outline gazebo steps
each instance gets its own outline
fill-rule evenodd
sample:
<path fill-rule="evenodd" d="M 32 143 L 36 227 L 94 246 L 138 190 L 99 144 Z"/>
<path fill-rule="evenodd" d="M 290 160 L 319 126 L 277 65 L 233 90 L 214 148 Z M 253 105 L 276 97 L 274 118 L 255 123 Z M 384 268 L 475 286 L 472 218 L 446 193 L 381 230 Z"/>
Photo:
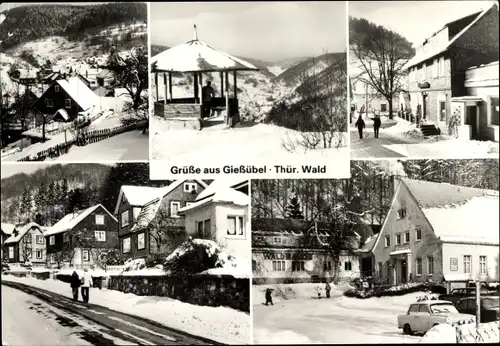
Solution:
<path fill-rule="evenodd" d="M 167 126 L 166 130 L 178 130 L 182 129 L 195 130 L 201 130 L 202 126 L 201 124 L 201 120 L 199 118 L 187 117 L 176 117 L 172 118 L 165 118 L 164 120 Z"/>

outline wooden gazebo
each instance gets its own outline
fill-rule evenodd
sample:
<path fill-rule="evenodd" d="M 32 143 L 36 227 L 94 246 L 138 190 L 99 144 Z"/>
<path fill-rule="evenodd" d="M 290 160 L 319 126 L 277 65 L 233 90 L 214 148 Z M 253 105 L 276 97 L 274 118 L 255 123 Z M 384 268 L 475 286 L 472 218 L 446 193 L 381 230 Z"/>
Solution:
<path fill-rule="evenodd" d="M 199 40 L 195 24 L 193 39 L 185 43 L 178 45 L 158 54 L 151 59 L 152 67 L 152 72 L 155 76 L 156 92 L 156 101 L 154 107 L 155 115 L 169 119 L 182 121 L 199 120 L 200 128 L 202 123 L 201 90 L 200 85 L 203 86 L 203 73 L 216 72 L 220 73 L 221 92 L 219 97 L 215 97 L 211 102 L 211 106 L 220 109 L 226 109 L 226 123 L 232 126 L 239 121 L 239 109 L 237 95 L 237 71 L 244 71 L 259 70 L 255 66 L 245 61 L 218 50 Z M 187 98 L 174 98 L 172 91 L 172 73 L 192 73 L 194 77 L 194 96 Z M 163 83 L 165 90 L 163 101 L 159 99 L 159 75 L 163 75 Z M 229 90 L 229 83 L 230 73 L 232 71 L 234 96 L 230 99 Z"/>

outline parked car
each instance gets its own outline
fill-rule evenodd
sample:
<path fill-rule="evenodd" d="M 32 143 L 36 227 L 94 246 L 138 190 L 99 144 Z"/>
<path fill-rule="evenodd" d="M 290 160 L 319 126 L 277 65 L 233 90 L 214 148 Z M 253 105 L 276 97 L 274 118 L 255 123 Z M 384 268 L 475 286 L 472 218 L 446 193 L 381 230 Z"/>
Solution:
<path fill-rule="evenodd" d="M 456 304 L 460 299 L 470 297 L 475 297 L 476 293 L 476 288 L 474 287 L 468 287 L 466 288 L 461 288 L 453 289 L 450 294 L 444 294 L 439 296 L 439 300 L 444 300 L 452 302 L 454 304 Z M 491 291 L 484 287 L 481 287 L 480 291 L 480 295 L 483 296 L 492 296 L 496 294 L 498 294 L 493 291 Z"/>
<path fill-rule="evenodd" d="M 480 299 L 480 323 L 486 323 L 500 320 L 500 297 L 496 296 L 481 296 Z M 476 309 L 477 305 L 475 296 L 461 299 L 457 302 L 456 307 L 459 312 L 469 314 L 476 314 Z"/>
<path fill-rule="evenodd" d="M 475 316 L 473 315 L 460 313 L 451 302 L 439 300 L 427 300 L 411 304 L 406 314 L 397 316 L 398 328 L 403 330 L 404 333 L 409 335 L 415 333 L 425 333 L 434 326 L 440 324 L 458 325 L 460 324 L 475 323 Z"/>

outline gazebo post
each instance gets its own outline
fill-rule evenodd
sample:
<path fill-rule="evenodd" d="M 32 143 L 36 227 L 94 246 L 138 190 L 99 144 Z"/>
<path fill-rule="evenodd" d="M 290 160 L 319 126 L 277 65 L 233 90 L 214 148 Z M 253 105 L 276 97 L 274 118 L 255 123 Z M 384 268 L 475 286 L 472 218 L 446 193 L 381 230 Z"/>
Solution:
<path fill-rule="evenodd" d="M 172 101 L 172 73 L 170 72 L 168 72 L 168 76 L 169 92 L 169 100 Z"/>
<path fill-rule="evenodd" d="M 203 88 L 203 77 L 202 72 L 200 72 L 199 77 L 199 83 L 201 88 Z M 202 97 L 204 96 L 202 95 L 201 95 Z"/>
<path fill-rule="evenodd" d="M 220 72 L 221 86 L 221 98 L 224 98 L 224 72 L 222 71 Z"/>
<path fill-rule="evenodd" d="M 197 103 L 198 95 L 198 76 L 196 72 L 194 72 L 194 93 L 195 103 Z"/>
<path fill-rule="evenodd" d="M 164 71 L 163 75 L 164 89 L 164 103 L 166 106 L 167 102 L 167 81 L 166 74 Z"/>
<path fill-rule="evenodd" d="M 229 126 L 229 117 L 230 113 L 229 104 L 229 71 L 225 71 L 225 88 L 226 96 L 225 94 L 226 100 L 226 122 Z"/>
<path fill-rule="evenodd" d="M 234 98 L 237 99 L 237 70 L 234 70 L 233 77 L 234 85 L 233 90 L 234 88 Z"/>
<path fill-rule="evenodd" d="M 155 72 L 155 81 L 156 97 L 156 101 L 159 102 L 159 98 L 158 81 L 158 74 L 159 73 Z"/>

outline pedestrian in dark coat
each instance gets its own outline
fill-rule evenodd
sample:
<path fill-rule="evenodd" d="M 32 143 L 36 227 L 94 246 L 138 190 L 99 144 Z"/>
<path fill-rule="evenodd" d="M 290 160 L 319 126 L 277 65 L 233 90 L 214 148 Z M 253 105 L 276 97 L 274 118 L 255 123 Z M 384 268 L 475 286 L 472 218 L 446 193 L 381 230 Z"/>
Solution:
<path fill-rule="evenodd" d="M 265 292 L 265 295 L 266 301 L 265 305 L 269 305 L 269 303 L 272 305 L 274 305 L 272 299 L 272 289 L 268 288 L 267 288 Z"/>
<path fill-rule="evenodd" d="M 330 298 L 330 294 L 331 288 L 330 283 L 329 285 L 328 281 L 326 281 L 325 290 L 326 294 L 326 298 Z"/>
<path fill-rule="evenodd" d="M 71 274 L 70 285 L 72 289 L 73 299 L 73 300 L 77 301 L 78 299 L 79 292 L 78 291 L 79 286 L 80 288 L 81 283 L 80 279 L 76 271 L 73 271 L 72 276 Z"/>
<path fill-rule="evenodd" d="M 374 137 L 377 138 L 378 138 L 379 134 L 379 130 L 381 126 L 381 122 L 380 115 L 375 115 L 374 122 Z"/>
<path fill-rule="evenodd" d="M 364 138 L 363 137 L 363 131 L 365 127 L 365 123 L 363 119 L 362 120 L 362 115 L 360 114 L 355 124 L 355 126 L 358 128 L 359 138 L 360 139 Z"/>

